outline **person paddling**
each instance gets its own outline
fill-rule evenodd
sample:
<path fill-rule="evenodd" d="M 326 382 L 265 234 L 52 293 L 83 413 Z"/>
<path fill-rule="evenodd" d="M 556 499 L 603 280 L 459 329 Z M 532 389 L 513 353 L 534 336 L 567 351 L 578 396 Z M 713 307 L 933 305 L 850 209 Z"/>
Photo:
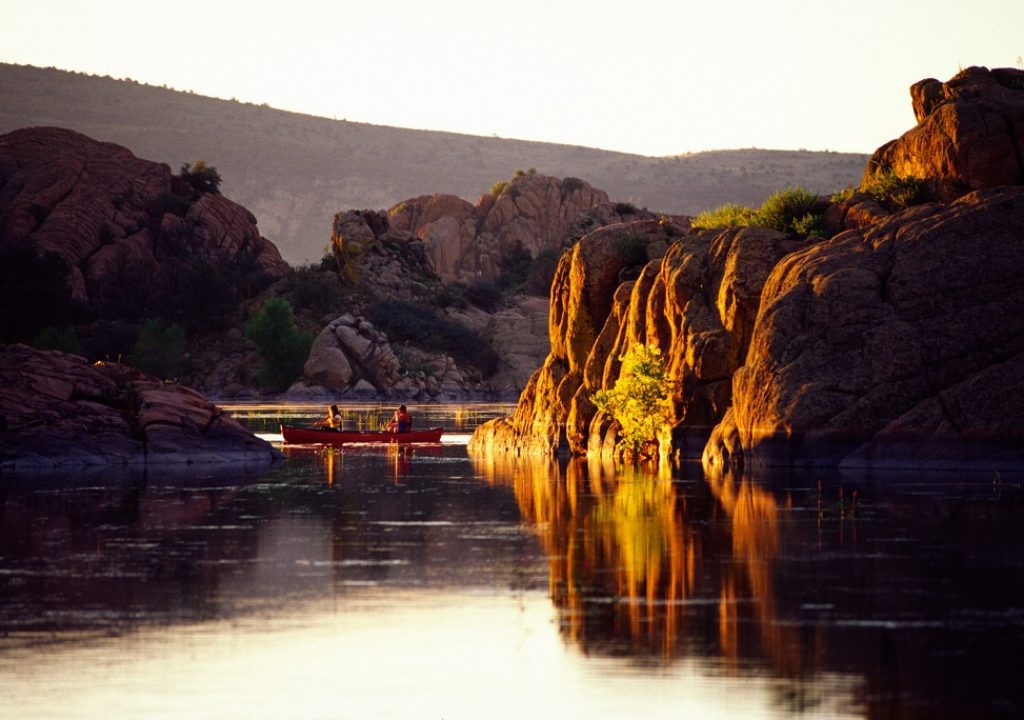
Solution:
<path fill-rule="evenodd" d="M 392 418 L 386 425 L 385 430 L 389 432 L 409 432 L 412 427 L 412 419 L 407 410 L 406 405 L 401 405 L 395 412 Z"/>
<path fill-rule="evenodd" d="M 329 405 L 327 417 L 316 424 L 327 429 L 340 431 L 342 428 L 342 416 L 336 404 Z"/>

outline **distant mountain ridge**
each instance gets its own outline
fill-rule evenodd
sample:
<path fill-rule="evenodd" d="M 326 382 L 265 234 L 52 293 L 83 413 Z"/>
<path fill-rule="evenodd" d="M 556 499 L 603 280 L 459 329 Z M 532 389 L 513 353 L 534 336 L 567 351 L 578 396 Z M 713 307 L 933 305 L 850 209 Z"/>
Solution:
<path fill-rule="evenodd" d="M 565 145 L 394 128 L 309 116 L 252 104 L 221 100 L 107 77 L 0 63 L 0 134 L 28 126 L 50 125 L 74 129 L 97 139 L 124 145 L 139 157 L 168 163 L 173 168 L 200 158 L 219 169 L 225 192 L 257 216 L 261 233 L 276 244 L 287 261 L 293 264 L 318 260 L 329 243 L 333 214 L 349 208 L 383 209 L 419 195 L 446 193 L 473 200 L 520 167 L 559 177 L 578 177 L 607 192 L 610 198 L 665 213 L 692 214 L 730 201 L 757 206 L 769 193 L 794 184 L 825 194 L 860 182 L 867 154 L 801 151 L 727 150 L 657 158 Z"/>

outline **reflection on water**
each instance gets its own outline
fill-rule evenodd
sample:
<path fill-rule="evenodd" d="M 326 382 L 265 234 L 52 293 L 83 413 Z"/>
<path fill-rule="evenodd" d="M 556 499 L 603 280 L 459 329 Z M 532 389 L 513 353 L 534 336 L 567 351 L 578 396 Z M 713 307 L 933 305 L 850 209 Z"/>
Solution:
<path fill-rule="evenodd" d="M 813 484 L 797 476 L 774 480 L 701 475 L 700 468 L 689 468 L 691 475 L 655 467 L 618 468 L 594 462 L 474 457 L 477 472 L 493 484 L 511 486 L 525 521 L 533 523 L 550 562 L 550 596 L 559 610 L 561 634 L 586 654 L 654 661 L 666 668 L 695 657 L 711 662 L 712 672 L 750 678 L 767 673 L 780 681 L 772 705 L 795 713 L 817 712 L 845 695 L 842 708 L 870 717 L 1013 717 L 1024 708 L 1014 647 L 1024 638 L 1024 564 L 1018 557 L 1024 536 L 1021 484 L 992 489 L 991 478 L 932 477 L 828 478 Z"/>
<path fill-rule="evenodd" d="M 507 717 L 1020 717 L 1024 708 L 1017 658 L 1024 635 L 1024 494 L 1018 479 L 942 476 L 742 478 L 704 475 L 699 467 L 618 467 L 594 462 L 468 457 L 462 444 L 285 448 L 287 462 L 253 471 L 186 468 L 0 479 L 0 717 L 52 718 Z M 246 406 L 235 412 L 260 429 L 317 418 L 321 406 Z M 499 409 L 422 410 L 420 416 L 451 429 Z"/>

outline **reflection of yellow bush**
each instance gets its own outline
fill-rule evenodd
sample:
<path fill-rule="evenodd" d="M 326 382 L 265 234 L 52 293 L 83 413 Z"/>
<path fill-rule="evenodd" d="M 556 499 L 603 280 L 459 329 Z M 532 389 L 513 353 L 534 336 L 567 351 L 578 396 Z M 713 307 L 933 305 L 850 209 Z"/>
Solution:
<path fill-rule="evenodd" d="M 592 463 L 574 457 L 563 469 L 551 459 L 536 457 L 511 457 L 500 454 L 473 456 L 476 470 L 490 481 L 511 485 L 524 520 L 535 524 L 550 561 L 550 589 L 553 602 L 566 614 L 565 632 L 575 640 L 585 641 L 587 612 L 584 606 L 588 598 L 611 595 L 628 601 L 615 609 L 633 642 L 650 644 L 669 656 L 676 640 L 680 600 L 692 589 L 696 556 L 692 534 L 687 538 L 670 472 L 661 481 L 655 468 Z"/>
<path fill-rule="evenodd" d="M 477 472 L 490 482 L 512 486 L 524 521 L 533 524 L 549 558 L 551 599 L 560 610 L 563 633 L 586 651 L 603 642 L 612 642 L 618 652 L 625 640 L 635 651 L 655 653 L 667 659 L 674 657 L 686 636 L 685 599 L 698 596 L 718 598 L 717 633 L 721 654 L 730 667 L 737 667 L 745 649 L 752 647 L 750 628 L 755 628 L 757 647 L 784 675 L 798 677 L 804 668 L 800 634 L 779 622 L 774 586 L 774 561 L 781 549 L 778 505 L 773 495 L 748 479 L 720 474 L 707 476 L 709 488 L 727 517 L 732 560 L 701 568 L 704 538 L 719 531 L 686 523 L 685 500 L 679 497 L 670 466 L 624 466 L 575 458 L 563 466 L 549 458 L 480 454 L 472 456 Z M 701 638 L 708 628 L 697 628 Z"/>
<path fill-rule="evenodd" d="M 609 513 L 613 519 L 619 570 L 619 594 L 629 598 L 630 627 L 634 639 L 641 637 L 641 599 L 644 599 L 648 625 L 656 622 L 657 601 L 666 601 L 665 620 L 674 625 L 676 606 L 671 602 L 682 598 L 686 594 L 685 552 L 682 522 L 676 511 L 676 496 L 673 484 L 642 477 L 631 477 L 618 483 Z M 671 644 L 672 633 L 665 632 L 664 639 Z"/>

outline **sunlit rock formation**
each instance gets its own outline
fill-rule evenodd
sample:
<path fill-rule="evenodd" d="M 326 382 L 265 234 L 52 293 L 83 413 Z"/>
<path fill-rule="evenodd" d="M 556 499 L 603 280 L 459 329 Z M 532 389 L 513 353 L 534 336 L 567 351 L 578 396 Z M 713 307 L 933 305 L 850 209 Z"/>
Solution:
<path fill-rule="evenodd" d="M 585 237 L 561 263 L 552 288 L 550 328 L 552 348 L 543 366 L 532 377 L 513 416 L 484 425 L 474 437 L 473 446 L 545 454 L 566 450 L 574 454 L 612 450 L 617 426 L 595 408 L 590 398 L 599 390 L 611 388 L 619 378 L 621 357 L 633 343 L 653 343 L 665 349 L 671 376 L 676 380 L 673 391 L 677 443 L 698 454 L 712 427 L 724 416 L 731 400 L 731 377 L 744 359 L 758 309 L 761 289 L 773 266 L 787 253 L 806 244 L 775 231 L 757 228 L 697 232 L 682 236 L 686 228 L 651 221 L 605 227 Z M 645 248 L 640 263 L 622 254 L 631 245 Z M 634 279 L 623 280 L 622 270 Z"/>
<path fill-rule="evenodd" d="M 989 69 L 981 67 L 968 67 L 946 83 L 933 79 L 922 80 L 911 87 L 912 105 L 918 125 L 897 139 L 885 144 L 874 153 L 866 168 L 864 183 L 887 172 L 892 172 L 901 177 L 913 176 L 925 180 L 934 198 L 947 202 L 973 190 L 1024 183 L 1024 71 L 1013 68 Z"/>
<path fill-rule="evenodd" d="M 266 463 L 280 456 L 269 444 L 256 437 L 192 389 L 163 382 L 122 364 L 88 364 L 83 358 L 54 351 L 40 351 L 20 344 L 0 347 L 0 469 L 17 471 L 102 465 L 136 466 L 169 463 Z"/>
<path fill-rule="evenodd" d="M 666 233 L 668 248 L 625 278 L 618 243 L 627 231 L 649 242 L 657 231 L 652 223 L 610 226 L 589 234 L 561 262 L 551 291 L 551 352 L 524 391 L 514 415 L 485 424 L 475 433 L 470 449 L 526 453 L 608 454 L 618 438 L 618 425 L 597 411 L 591 399 L 596 391 L 612 387 L 619 376 L 621 355 L 634 343 L 654 343 L 664 352 L 674 384 L 674 449 L 692 457 L 703 449 L 705 466 L 717 469 L 799 464 L 861 466 L 1009 467 L 1024 463 L 1024 291 L 1019 281 L 1024 272 L 1024 195 L 1019 148 L 1024 134 L 1024 72 L 971 68 L 943 86 L 926 80 L 911 91 L 920 126 L 877 152 L 864 177 L 913 175 L 936 201 L 900 210 L 866 193 L 855 193 L 826 210 L 825 222 L 836 234 L 830 241 L 755 229 Z"/>
<path fill-rule="evenodd" d="M 767 281 L 746 362 L 733 379 L 733 407 L 705 451 L 706 462 L 726 464 L 740 454 L 746 467 L 789 463 L 897 465 L 1013 463 L 1021 461 L 1021 419 L 1024 407 L 1024 289 L 1020 281 L 1024 266 L 1024 187 L 1009 187 L 972 193 L 947 206 L 929 203 L 906 211 L 868 229 L 848 232 L 783 258 Z"/>
<path fill-rule="evenodd" d="M 673 223 L 649 220 L 606 226 L 584 237 L 560 261 L 552 284 L 549 320 L 550 351 L 541 368 L 534 373 L 523 392 L 514 416 L 485 423 L 473 436 L 472 446 L 508 451 L 547 454 L 561 450 L 584 452 L 589 431 L 588 425 L 596 410 L 590 401 L 588 391 L 601 381 L 605 364 L 617 336 L 618 320 L 628 303 L 629 289 L 649 272 L 644 266 L 664 255 L 671 240 L 682 234 L 684 228 Z"/>

